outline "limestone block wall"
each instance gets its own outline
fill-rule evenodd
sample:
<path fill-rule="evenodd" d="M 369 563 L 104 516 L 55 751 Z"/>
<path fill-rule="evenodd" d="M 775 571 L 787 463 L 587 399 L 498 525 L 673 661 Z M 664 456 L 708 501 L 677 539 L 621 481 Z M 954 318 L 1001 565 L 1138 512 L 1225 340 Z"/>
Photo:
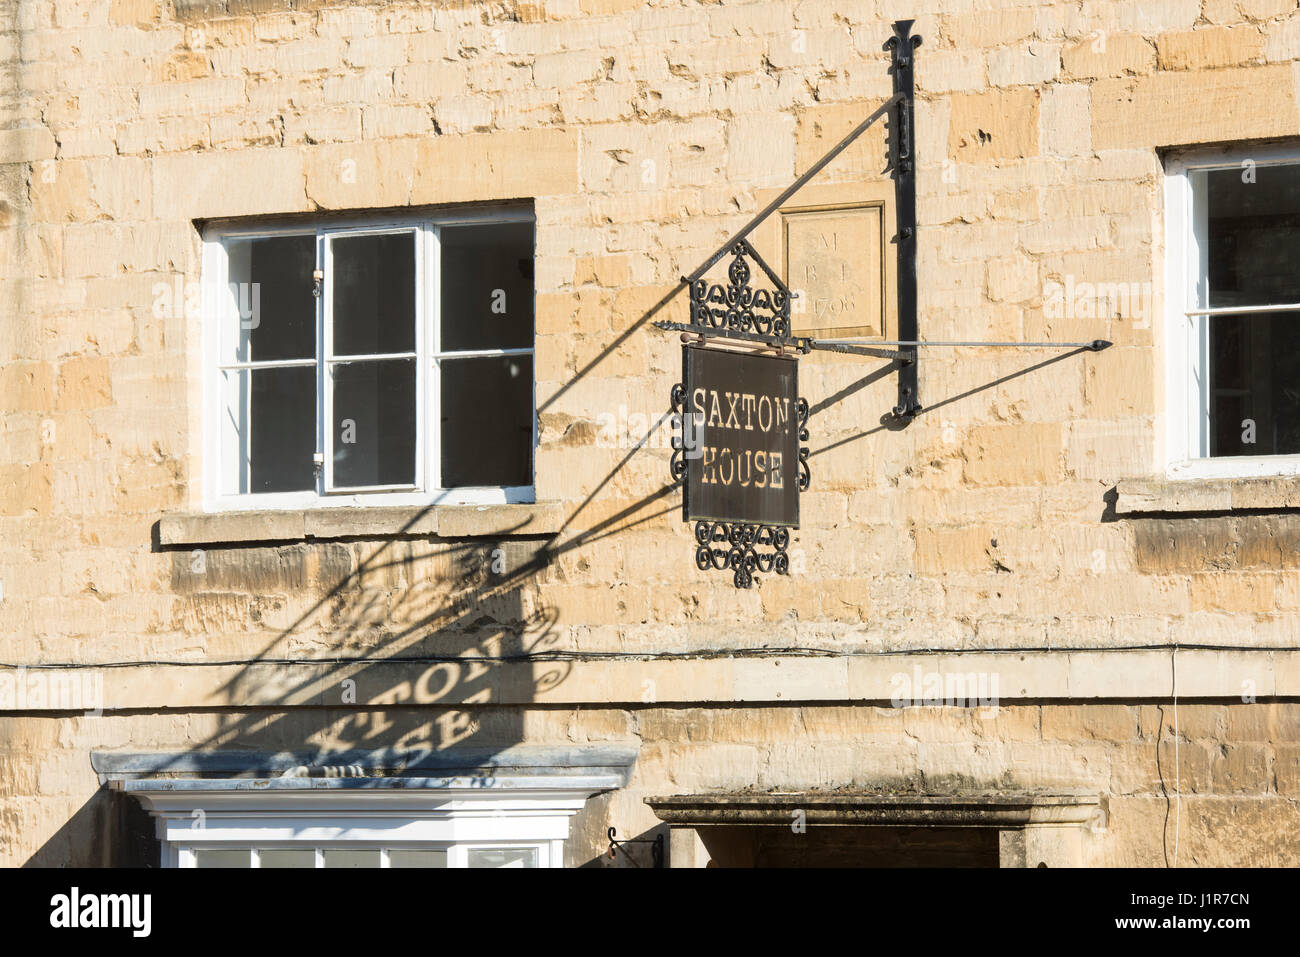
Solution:
<path fill-rule="evenodd" d="M 474 709 L 475 746 L 635 744 L 641 751 L 628 787 L 593 798 L 573 821 L 566 861 L 567 866 L 629 866 L 605 857 L 609 825 L 624 837 L 659 834 L 663 827 L 642 801 L 649 796 L 716 791 L 865 789 L 895 791 L 1090 789 L 1104 796 L 1103 812 L 1083 828 L 1084 863 L 1099 866 L 1168 866 L 1174 863 L 1177 823 L 1177 866 L 1297 866 L 1300 853 L 1287 836 L 1300 822 L 1300 758 L 1295 704 L 1179 704 L 1179 747 L 1176 759 L 1169 704 L 1012 705 L 990 715 L 956 709 L 826 706 Z M 306 712 L 231 712 L 173 715 L 146 714 L 5 719 L 2 764 L 7 782 L 0 853 L 7 863 L 46 866 L 156 864 L 151 824 L 133 803 L 101 789 L 85 757 L 90 750 L 179 751 L 232 741 L 265 751 L 352 748 L 376 727 L 390 740 L 428 737 L 426 726 L 460 720 L 444 708 L 334 709 Z"/>
<path fill-rule="evenodd" d="M 567 713 L 564 735 L 640 733 L 645 751 L 636 787 L 610 800 L 610 821 L 631 834 L 645 793 L 781 784 L 827 787 L 897 780 L 1094 786 L 1112 796 L 1114 826 L 1096 847 L 1098 863 L 1157 863 L 1165 801 L 1153 767 L 1173 656 L 1124 657 L 1171 645 L 1211 645 L 1219 657 L 1196 673 L 1204 718 L 1183 734 L 1191 860 L 1231 864 L 1256 851 L 1295 856 L 1276 836 L 1293 818 L 1295 632 L 1300 586 L 1295 504 L 1278 488 L 1244 512 L 1231 507 L 1116 509 L 1116 483 L 1162 477 L 1164 402 L 1162 149 L 1220 142 L 1265 142 L 1296 137 L 1300 16 L 1283 0 L 1004 3 L 992 10 L 963 0 L 752 2 L 320 3 L 298 0 L 5 0 L 0 14 L 0 665 L 73 664 L 103 678 L 109 716 L 90 720 L 14 707 L 1 722 L 4 861 L 32 860 L 91 797 L 90 748 L 203 743 L 226 720 L 236 746 L 266 723 L 318 738 L 326 724 L 286 706 L 337 707 L 338 671 L 276 664 L 374 655 L 482 659 L 430 674 L 363 666 L 357 726 L 369 707 L 456 705 L 450 724 L 412 711 L 406 742 L 453 744 L 483 707 L 518 733 Z M 537 507 L 525 535 L 503 535 L 517 517 L 387 517 L 320 535 L 209 523 L 163 541 L 158 522 L 202 503 L 201 316 L 162 292 L 199 282 L 199 228 L 206 220 L 505 201 L 531 202 L 537 220 Z M 801 389 L 812 406 L 812 488 L 804 497 L 791 574 L 737 592 L 728 576 L 697 572 L 661 441 L 644 441 L 679 375 L 677 341 L 643 321 L 679 278 L 889 95 L 889 22 L 912 15 L 924 40 L 916 68 L 921 335 L 931 339 L 1113 340 L 1113 349 L 1040 366 L 1043 357 L 990 349 L 927 356 L 920 372 L 924 414 L 903 431 L 881 423 L 897 396 L 874 362 L 821 354 L 801 361 Z M 1006 720 L 935 717 L 889 708 L 892 676 L 911 667 L 882 653 L 1001 675 Z M 819 186 L 851 188 L 883 181 L 884 131 L 876 128 L 820 176 Z M 1124 308 L 1060 317 L 1045 304 L 1052 287 L 1134 283 L 1141 293 Z M 809 744 L 806 713 L 844 724 L 825 746 Z M 599 851 L 600 822 L 588 824 L 574 860 Z M 390 744 L 391 730 L 367 724 L 356 737 Z M 683 318 L 681 293 L 652 318 Z M 505 575 L 490 571 L 493 548 L 508 555 Z M 690 742 L 707 717 L 708 754 Z"/>

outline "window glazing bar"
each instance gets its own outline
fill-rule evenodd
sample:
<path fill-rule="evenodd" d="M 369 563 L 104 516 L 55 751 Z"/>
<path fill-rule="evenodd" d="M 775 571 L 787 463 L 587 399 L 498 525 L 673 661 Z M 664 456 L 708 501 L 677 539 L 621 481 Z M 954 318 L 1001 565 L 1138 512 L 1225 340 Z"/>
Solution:
<path fill-rule="evenodd" d="M 419 358 L 416 352 L 405 352 L 403 353 L 348 355 L 329 357 L 326 361 L 332 364 L 340 364 L 360 362 L 411 359 Z"/>
<path fill-rule="evenodd" d="M 250 370 L 286 368 L 316 367 L 317 361 L 314 357 L 310 359 L 280 360 L 272 360 L 226 363 L 219 364 L 218 369 L 225 371 Z"/>
<path fill-rule="evenodd" d="M 1265 313 L 1287 311 L 1300 311 L 1300 303 L 1228 307 L 1221 307 L 1191 310 L 1184 313 L 1186 317 L 1233 315 L 1257 313 Z"/>
<path fill-rule="evenodd" d="M 439 359 L 473 358 L 480 357 L 496 357 L 520 355 L 530 355 L 535 351 L 531 346 L 506 349 L 494 350 L 489 349 L 442 352 L 435 352 L 432 358 Z"/>
<path fill-rule="evenodd" d="M 355 486 L 335 486 L 326 490 L 325 495 L 345 495 L 366 492 L 417 492 L 421 490 L 417 485 L 377 485 Z"/>

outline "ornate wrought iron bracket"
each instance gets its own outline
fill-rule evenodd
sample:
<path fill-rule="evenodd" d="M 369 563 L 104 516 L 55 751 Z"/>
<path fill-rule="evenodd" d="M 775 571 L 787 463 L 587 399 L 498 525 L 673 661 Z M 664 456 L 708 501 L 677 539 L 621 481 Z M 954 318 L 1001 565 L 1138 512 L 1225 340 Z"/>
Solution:
<path fill-rule="evenodd" d="M 911 33 L 914 20 L 894 21 L 893 34 L 883 45 L 891 54 L 892 96 L 776 197 L 690 275 L 681 280 L 691 291 L 691 324 L 656 322 L 655 327 L 785 350 L 786 346 L 805 354 L 814 348 L 896 360 L 899 364 L 898 403 L 892 412 L 906 423 L 920 413 L 918 363 L 915 351 L 900 352 L 864 344 L 845 348 L 791 335 L 789 320 L 791 292 L 746 241 L 747 236 L 881 117 L 889 116 L 889 170 L 895 184 L 898 340 L 918 340 L 916 246 L 916 146 L 914 132 L 914 75 L 915 51 L 923 41 Z M 703 276 L 727 254 L 734 256 L 727 286 L 705 282 Z M 772 281 L 773 291 L 748 291 L 749 269 L 745 259 L 752 259 Z"/>
<path fill-rule="evenodd" d="M 873 346 L 835 342 L 821 342 L 812 339 L 809 344 L 809 349 L 882 358 L 893 359 L 903 363 L 915 362 L 915 351 L 903 351 L 879 348 Z"/>
<path fill-rule="evenodd" d="M 687 474 L 686 455 L 696 447 L 697 443 L 687 436 L 688 426 L 686 421 L 685 402 L 686 396 L 684 383 L 676 383 L 670 392 L 670 405 L 672 420 L 675 425 L 672 440 L 673 451 L 670 458 L 670 474 L 674 483 L 681 486 L 685 483 Z"/>
<path fill-rule="evenodd" d="M 614 860 L 620 850 L 634 867 L 640 867 L 636 860 L 626 849 L 626 845 L 637 844 L 651 844 L 651 855 L 654 868 L 659 869 L 664 867 L 664 842 L 662 833 L 651 839 L 631 839 L 620 841 L 616 839 L 616 827 L 610 826 L 607 832 L 609 843 L 608 856 Z"/>
<path fill-rule="evenodd" d="M 898 98 L 890 129 L 890 166 L 895 185 L 897 279 L 897 311 L 898 341 L 918 340 L 916 242 L 916 159 L 914 131 L 914 52 L 921 44 L 921 37 L 911 35 L 914 20 L 900 20 L 893 23 L 894 35 L 884 44 L 891 54 L 894 95 Z M 894 417 L 907 422 L 920 413 L 918 362 L 904 362 L 899 368 L 898 403 L 893 410 Z"/>
<path fill-rule="evenodd" d="M 797 481 L 800 493 L 805 491 L 811 486 L 811 474 L 809 461 L 810 451 L 807 446 L 801 444 L 798 448 L 799 473 Z M 806 399 L 800 396 L 796 409 L 798 420 L 798 429 L 797 438 L 800 443 L 805 443 L 809 441 L 810 435 L 807 426 L 810 415 L 810 408 Z"/>
<path fill-rule="evenodd" d="M 808 353 L 811 339 L 793 336 L 791 330 L 791 301 L 794 295 L 746 239 L 741 236 L 719 251 L 691 277 L 682 277 L 682 283 L 688 287 L 690 295 L 690 321 L 688 325 L 665 321 L 654 322 L 655 327 L 698 335 L 703 339 L 722 339 Z M 726 255 L 731 256 L 725 284 L 704 279 L 704 274 Z M 755 266 L 771 283 L 771 289 L 750 286 L 755 274 Z"/>
<path fill-rule="evenodd" d="M 910 343 L 918 339 L 917 318 L 915 143 L 913 134 L 914 52 L 922 40 L 911 35 L 912 19 L 894 22 L 894 36 L 884 45 L 890 52 L 894 91 L 891 97 L 794 181 L 688 276 L 681 277 L 690 297 L 689 323 L 655 321 L 655 327 L 699 337 L 701 344 L 711 339 L 806 354 L 813 348 L 888 359 L 897 363 L 899 398 L 893 415 L 907 423 L 921 411 L 916 349 L 887 349 L 876 343 L 823 343 L 793 335 L 790 316 L 793 294 L 745 238 L 879 119 L 889 116 L 890 172 L 895 182 L 898 340 Z M 691 510 L 684 495 L 684 518 L 695 519 L 696 563 L 701 570 L 732 570 L 735 587 L 751 588 L 755 572 L 788 574 L 790 528 L 798 525 L 797 497 L 786 513 L 739 509 Z M 686 421 L 687 399 L 684 382 L 672 389 L 671 401 L 678 428 L 669 467 L 674 484 L 688 484 L 688 460 L 703 452 L 693 433 L 698 423 Z M 810 485 L 809 449 L 797 443 L 798 473 L 796 484 L 800 493 Z M 798 443 L 808 441 L 808 403 L 800 397 L 798 404 Z M 705 279 L 707 272 L 729 255 L 726 283 Z M 785 524 L 761 524 L 734 520 L 738 518 L 770 519 L 776 513 Z M 750 281 L 757 275 L 766 276 L 771 288 L 755 288 Z M 717 514 L 730 514 L 731 520 L 717 520 Z"/>

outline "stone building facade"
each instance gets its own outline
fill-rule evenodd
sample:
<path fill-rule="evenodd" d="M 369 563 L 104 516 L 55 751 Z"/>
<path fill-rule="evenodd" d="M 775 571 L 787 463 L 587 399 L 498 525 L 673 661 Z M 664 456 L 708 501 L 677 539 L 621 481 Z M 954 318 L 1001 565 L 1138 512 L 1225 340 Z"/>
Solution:
<path fill-rule="evenodd" d="M 396 2 L 285 0 L 7 0 L 0 9 L 5 115 L 0 134 L 0 544 L 0 861 L 12 865 L 249 863 L 334 861 L 474 863 L 644 867 L 654 845 L 630 844 L 610 859 L 608 837 L 666 840 L 669 864 L 1298 864 L 1300 811 L 1300 516 L 1284 315 L 1189 311 L 1288 302 L 1284 252 L 1299 205 L 1287 161 L 1300 142 L 1300 12 L 1292 0 L 723 2 L 607 0 Z M 761 573 L 752 589 L 696 567 L 660 421 L 681 371 L 679 338 L 650 324 L 686 316 L 685 275 L 890 95 L 890 22 L 915 17 L 919 332 L 926 341 L 1113 341 L 1106 351 L 966 347 L 920 350 L 920 416 L 892 424 L 897 370 L 887 361 L 817 351 L 799 360 L 813 455 L 788 577 Z M 892 196 L 883 123 L 871 129 L 753 234 L 756 248 L 781 269 L 830 261 L 841 284 L 806 291 L 799 322 L 821 334 L 895 339 Z M 416 481 L 383 473 L 389 448 L 350 461 L 326 415 L 346 375 L 320 351 L 344 327 L 348 281 L 386 297 L 412 262 L 419 305 L 383 303 L 414 321 L 416 345 L 371 342 L 359 394 L 393 396 L 416 363 Z M 445 355 L 457 242 L 531 223 L 532 253 L 520 258 L 527 340 L 493 339 L 484 377 Z M 276 369 L 239 365 L 263 327 L 233 332 L 223 290 L 260 282 L 263 308 L 306 317 L 305 390 L 267 386 Z M 493 456 L 510 375 L 533 386 L 528 476 L 470 496 L 437 477 Z M 306 432 L 247 432 L 250 407 L 285 410 L 301 399 Z M 256 472 L 264 458 L 322 452 L 334 452 L 303 480 Z M 828 213 L 849 248 L 833 254 L 814 213 Z M 373 810 L 398 829 L 378 838 L 361 820 Z M 330 480 L 387 491 L 322 495 Z M 396 228 L 395 254 L 360 241 Z M 301 237 L 295 251 L 268 253 L 270 237 Z"/>

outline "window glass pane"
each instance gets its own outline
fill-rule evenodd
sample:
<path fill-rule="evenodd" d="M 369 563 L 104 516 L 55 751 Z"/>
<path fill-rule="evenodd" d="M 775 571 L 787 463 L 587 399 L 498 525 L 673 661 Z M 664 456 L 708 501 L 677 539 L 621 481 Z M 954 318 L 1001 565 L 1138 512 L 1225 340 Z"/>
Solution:
<path fill-rule="evenodd" d="M 324 867 L 329 868 L 378 868 L 380 864 L 380 852 L 378 848 L 362 848 L 360 849 L 339 849 L 323 851 Z"/>
<path fill-rule="evenodd" d="M 251 868 L 251 859 L 250 850 L 246 849 L 198 849 L 194 850 L 195 868 Z"/>
<path fill-rule="evenodd" d="M 311 848 L 266 848 L 259 851 L 259 867 L 264 868 L 315 868 L 315 850 Z"/>
<path fill-rule="evenodd" d="M 226 468 L 226 492 L 231 493 L 255 493 L 311 490 L 315 485 L 313 458 L 316 446 L 316 372 L 314 366 L 225 371 L 226 407 L 223 428 L 223 464 Z"/>
<path fill-rule="evenodd" d="M 1300 271 L 1294 267 L 1300 252 L 1300 165 L 1256 165 L 1209 171 L 1206 176 L 1208 211 L 1208 237 L 1209 307 L 1300 303 Z"/>
<path fill-rule="evenodd" d="M 447 849 L 389 849 L 389 868 L 447 868 Z"/>
<path fill-rule="evenodd" d="M 353 362 L 333 365 L 333 482 L 335 488 L 386 485 L 410 485 L 415 483 L 416 428 L 416 360 L 401 359 Z"/>
<path fill-rule="evenodd" d="M 444 227 L 440 230 L 441 260 L 441 351 L 519 348 L 530 348 L 533 343 L 533 225 L 529 223 L 501 223 L 484 225 Z"/>
<path fill-rule="evenodd" d="M 538 868 L 538 856 L 536 848 L 472 848 L 467 851 L 467 865 L 471 868 Z"/>
<path fill-rule="evenodd" d="M 229 263 L 227 297 L 231 327 L 225 328 L 226 341 L 236 343 L 233 356 L 229 351 L 224 353 L 228 360 L 243 362 L 315 358 L 316 299 L 313 294 L 313 274 L 316 263 L 316 242 L 314 234 L 268 238 L 231 240 L 225 244 Z"/>
<path fill-rule="evenodd" d="M 531 356 L 496 357 L 440 360 L 441 376 L 441 455 L 443 487 L 480 486 L 524 486 L 532 484 L 533 365 Z"/>
<path fill-rule="evenodd" d="M 1300 454 L 1300 313 L 1284 312 L 1231 316 L 1219 316 L 1204 320 L 1209 323 L 1211 364 L 1210 399 L 1210 455 L 1217 456 Z"/>
<path fill-rule="evenodd" d="M 412 352 L 415 348 L 415 234 L 410 232 L 382 235 L 335 237 L 331 239 L 331 272 L 328 278 L 332 292 L 333 351 L 335 355 L 355 355 Z"/>

